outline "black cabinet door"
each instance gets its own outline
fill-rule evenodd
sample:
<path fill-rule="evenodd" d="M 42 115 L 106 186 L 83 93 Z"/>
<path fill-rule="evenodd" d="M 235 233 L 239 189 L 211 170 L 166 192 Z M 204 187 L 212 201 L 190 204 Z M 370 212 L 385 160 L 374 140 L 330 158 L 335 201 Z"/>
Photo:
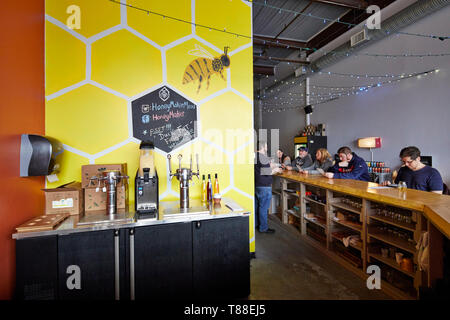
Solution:
<path fill-rule="evenodd" d="M 248 217 L 238 217 L 234 218 L 230 218 L 206 220 L 192 223 L 193 233 L 193 282 L 194 294 L 198 297 L 226 297 L 239 298 L 248 296 L 250 292 L 250 267 Z"/>
<path fill-rule="evenodd" d="M 135 265 L 134 269 L 135 279 L 135 299 L 179 299 L 188 297 L 192 290 L 192 236 L 190 223 L 175 223 L 164 225 L 156 225 L 145 227 L 139 227 L 134 229 L 134 257 Z"/>
<path fill-rule="evenodd" d="M 57 262 L 57 236 L 48 236 L 17 240 L 16 243 L 16 285 L 15 298 L 22 300 L 50 300 L 57 299 L 58 287 L 58 279 L 57 275 L 58 271 Z"/>
<path fill-rule="evenodd" d="M 59 299 L 80 299 L 111 300 L 115 299 L 115 230 L 106 230 L 104 231 L 95 231 L 76 233 L 68 235 L 58 236 L 59 287 Z"/>

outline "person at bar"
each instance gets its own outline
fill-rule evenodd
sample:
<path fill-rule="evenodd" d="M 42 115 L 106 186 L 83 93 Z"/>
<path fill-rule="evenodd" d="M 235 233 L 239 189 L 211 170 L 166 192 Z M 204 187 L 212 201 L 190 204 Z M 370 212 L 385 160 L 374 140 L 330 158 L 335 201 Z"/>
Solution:
<path fill-rule="evenodd" d="M 286 154 L 281 150 L 283 149 L 278 149 L 277 152 L 278 163 L 282 166 L 282 165 L 286 166 L 291 164 L 291 158 Z"/>
<path fill-rule="evenodd" d="M 273 233 L 276 231 L 268 227 L 268 211 L 270 206 L 272 195 L 272 185 L 273 179 L 272 175 L 276 173 L 282 172 L 282 170 L 277 164 L 273 163 L 267 155 L 267 142 L 261 139 L 258 143 L 258 150 L 256 153 L 256 162 L 254 167 L 255 187 L 255 208 L 256 228 L 263 233 Z"/>
<path fill-rule="evenodd" d="M 290 171 L 298 171 L 307 167 L 313 166 L 313 162 L 311 156 L 308 152 L 308 148 L 306 147 L 300 147 L 298 148 L 299 154 L 299 156 L 294 159 L 290 165 L 281 167 L 285 168 Z"/>
<path fill-rule="evenodd" d="M 328 172 L 322 174 L 328 178 L 341 179 L 349 179 L 366 181 L 370 181 L 370 177 L 368 172 L 368 168 L 365 160 L 358 156 L 347 146 L 343 146 L 337 151 L 339 158 L 340 162 L 336 163 L 333 167 L 330 168 Z"/>
<path fill-rule="evenodd" d="M 322 172 L 327 172 L 329 168 L 333 166 L 333 162 L 330 153 L 325 148 L 321 148 L 316 151 L 316 159 L 312 165 L 299 170 L 300 173 L 313 174 L 319 174 Z"/>
<path fill-rule="evenodd" d="M 443 194 L 443 180 L 438 170 L 424 164 L 420 160 L 420 150 L 414 146 L 409 146 L 401 149 L 399 156 L 403 164 L 398 173 L 394 181 L 397 185 L 401 181 L 406 182 L 407 188 Z M 391 184 L 388 182 L 384 184 Z"/>

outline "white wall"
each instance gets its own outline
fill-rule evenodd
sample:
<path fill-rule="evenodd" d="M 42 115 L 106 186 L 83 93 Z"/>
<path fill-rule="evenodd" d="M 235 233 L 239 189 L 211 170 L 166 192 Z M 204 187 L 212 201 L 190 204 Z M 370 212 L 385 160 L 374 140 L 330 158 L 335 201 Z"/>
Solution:
<path fill-rule="evenodd" d="M 413 78 L 371 89 L 366 93 L 342 97 L 337 100 L 315 106 L 311 119 L 312 124 L 323 123 L 327 124 L 328 148 L 332 154 L 342 145 L 347 145 L 364 158 L 370 160 L 369 150 L 357 149 L 356 138 L 371 136 L 382 136 L 382 148 L 374 150 L 374 161 L 385 161 L 391 168 L 398 168 L 400 164 L 398 156 L 400 149 L 409 145 L 414 145 L 420 148 L 423 155 L 433 155 L 433 166 L 439 170 L 446 184 L 450 186 L 450 57 L 402 58 L 391 59 L 363 56 L 352 56 L 322 71 L 345 73 L 378 75 L 383 74 L 408 74 L 438 68 L 438 73 L 418 78 Z M 402 35 L 393 35 L 365 48 L 360 52 L 389 54 L 412 53 L 450 53 L 450 40 L 442 41 L 434 39 Z M 292 139 L 304 126 L 304 112 L 300 109 L 274 113 L 263 113 L 263 128 L 280 128 L 280 145 L 285 148 L 293 149 Z M 450 5 L 439 11 L 402 30 L 407 32 L 448 36 L 450 32 Z M 322 74 L 311 77 L 311 85 L 332 86 L 348 86 L 370 84 L 386 80 L 333 76 Z M 316 94 L 325 94 L 332 91 L 327 89 L 310 88 Z M 294 101 L 292 105 L 300 105 L 302 101 Z"/>

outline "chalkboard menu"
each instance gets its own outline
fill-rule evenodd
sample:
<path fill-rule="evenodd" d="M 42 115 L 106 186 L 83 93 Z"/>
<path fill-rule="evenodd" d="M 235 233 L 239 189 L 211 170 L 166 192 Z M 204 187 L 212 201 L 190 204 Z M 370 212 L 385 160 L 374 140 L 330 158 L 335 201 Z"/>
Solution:
<path fill-rule="evenodd" d="M 195 138 L 197 133 L 197 106 L 193 103 L 169 88 L 164 86 L 137 99 L 132 102 L 133 132 L 133 136 L 140 140 L 146 140 L 153 141 L 156 148 L 158 148 L 168 153 Z"/>

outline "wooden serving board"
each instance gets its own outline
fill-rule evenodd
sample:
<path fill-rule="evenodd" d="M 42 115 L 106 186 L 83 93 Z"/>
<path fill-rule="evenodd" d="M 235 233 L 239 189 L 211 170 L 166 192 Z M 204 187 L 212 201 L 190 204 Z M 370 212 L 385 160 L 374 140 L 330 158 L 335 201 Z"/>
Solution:
<path fill-rule="evenodd" d="M 59 213 L 61 214 L 42 215 L 34 218 L 28 221 L 17 227 L 16 226 L 16 231 L 20 233 L 21 232 L 31 232 L 44 231 L 53 230 L 55 226 L 56 226 L 66 219 L 70 214 L 68 213 Z"/>

